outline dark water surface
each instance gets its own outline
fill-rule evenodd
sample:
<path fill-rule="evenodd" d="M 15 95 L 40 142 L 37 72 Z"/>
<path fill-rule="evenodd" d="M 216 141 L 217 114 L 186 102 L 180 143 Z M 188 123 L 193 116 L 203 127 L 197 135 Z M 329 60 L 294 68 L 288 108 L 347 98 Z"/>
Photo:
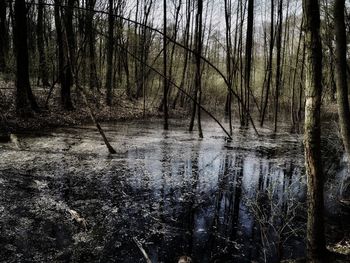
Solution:
<path fill-rule="evenodd" d="M 0 262 L 146 262 L 135 241 L 140 243 L 153 262 L 176 262 L 181 255 L 189 255 L 197 262 L 275 262 L 282 258 L 301 258 L 305 252 L 305 179 L 303 167 L 302 136 L 283 133 L 273 136 L 267 131 L 261 131 L 263 135 L 258 139 L 251 130 L 235 130 L 232 142 L 226 142 L 222 133 L 211 121 L 204 124 L 205 139 L 199 140 L 195 131 L 192 135 L 179 124 L 174 124 L 171 131 L 163 131 L 160 121 L 148 121 L 104 125 L 106 132 L 118 154 L 110 156 L 93 126 L 59 129 L 52 132 L 44 131 L 36 134 L 20 135 L 17 143 L 0 144 Z M 343 220 L 335 203 L 345 172 L 341 170 L 335 177 L 337 182 L 328 187 L 333 199 L 329 198 L 328 215 L 334 219 L 341 229 Z"/>

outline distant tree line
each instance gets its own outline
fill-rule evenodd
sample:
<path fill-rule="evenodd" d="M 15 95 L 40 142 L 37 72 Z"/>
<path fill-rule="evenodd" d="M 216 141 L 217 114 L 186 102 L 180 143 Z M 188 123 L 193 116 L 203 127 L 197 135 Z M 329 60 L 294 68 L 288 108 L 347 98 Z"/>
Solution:
<path fill-rule="evenodd" d="M 74 110 L 74 98 L 79 97 L 78 84 L 95 99 L 103 97 L 106 105 L 111 106 L 117 99 L 115 89 L 123 90 L 130 100 L 144 100 L 144 111 L 147 110 L 147 100 L 158 100 L 158 109 L 168 116 L 168 111 L 180 107 L 185 107 L 191 114 L 190 130 L 192 130 L 196 112 L 197 106 L 179 89 L 170 84 L 168 80 L 173 81 L 201 104 L 218 106 L 230 120 L 230 130 L 232 134 L 232 117 L 244 126 L 251 122 L 251 115 L 255 115 L 255 120 L 262 127 L 267 119 L 274 121 L 274 130 L 278 131 L 278 122 L 284 118 L 279 112 L 289 113 L 292 130 L 299 130 L 304 110 L 305 100 L 304 86 L 306 73 L 305 25 L 300 1 L 266 0 L 233 1 L 224 0 L 217 4 L 211 1 L 169 0 L 128 1 L 124 0 L 107 1 L 85 0 L 46 1 L 41 0 L 24 3 L 16 1 L 0 0 L 0 71 L 11 79 L 15 72 L 25 72 L 28 63 L 28 73 L 20 73 L 17 77 L 22 89 L 16 92 L 16 106 L 20 114 L 39 109 L 30 86 L 37 85 L 53 89 L 58 84 L 61 91 L 61 102 L 63 110 Z M 336 81 L 337 63 L 337 51 L 335 46 L 336 18 L 332 11 L 336 1 L 322 0 L 320 6 L 322 51 L 325 60 L 323 71 L 324 100 L 331 101 L 336 99 L 336 92 L 341 83 Z M 350 28 L 348 11 L 344 10 L 344 29 Z M 165 78 L 154 72 L 151 67 L 163 71 Z M 16 54 L 23 69 L 16 68 Z M 16 34 L 16 24 L 21 28 L 17 39 Z M 349 38 L 344 35 L 346 48 Z M 344 69 L 349 72 L 348 64 Z"/>

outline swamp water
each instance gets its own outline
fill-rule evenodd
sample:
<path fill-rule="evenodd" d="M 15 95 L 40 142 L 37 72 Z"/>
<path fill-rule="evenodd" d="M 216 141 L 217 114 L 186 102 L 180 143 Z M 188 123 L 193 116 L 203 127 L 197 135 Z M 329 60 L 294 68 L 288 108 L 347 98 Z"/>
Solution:
<path fill-rule="evenodd" d="M 185 255 L 191 256 L 194 262 L 275 262 L 282 258 L 294 258 L 303 257 L 305 253 L 305 205 L 306 193 L 302 141 L 302 136 L 283 133 L 273 136 L 266 130 L 259 139 L 252 131 L 235 129 L 232 142 L 226 142 L 222 132 L 211 122 L 204 122 L 204 140 L 198 139 L 197 133 L 188 133 L 183 123 L 173 123 L 170 131 L 163 131 L 161 121 L 139 121 L 103 125 L 107 136 L 118 153 L 114 155 L 109 155 L 97 131 L 91 126 L 64 128 L 18 136 L 18 143 L 0 144 L 0 262 L 146 262 L 138 245 L 142 247 L 153 262 L 176 262 L 179 257 Z M 340 232 L 349 230 L 336 201 L 346 172 L 340 167 L 333 184 L 328 186 L 327 216 L 335 222 L 335 227 Z"/>

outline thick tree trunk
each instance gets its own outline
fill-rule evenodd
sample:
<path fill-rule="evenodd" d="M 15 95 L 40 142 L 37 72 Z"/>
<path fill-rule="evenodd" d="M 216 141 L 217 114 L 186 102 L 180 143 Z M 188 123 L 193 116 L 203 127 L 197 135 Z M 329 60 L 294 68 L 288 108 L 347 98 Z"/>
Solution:
<path fill-rule="evenodd" d="M 324 205 L 323 191 L 324 181 L 322 168 L 321 151 L 321 143 L 320 136 L 321 132 L 320 113 L 322 89 L 322 47 L 320 37 L 320 12 L 318 0 L 303 0 L 303 11 L 305 27 L 305 40 L 307 59 L 306 64 L 307 66 L 306 70 L 305 93 L 306 100 L 305 115 L 304 139 L 305 149 L 305 162 L 307 177 L 307 195 L 308 199 L 307 218 L 307 252 L 309 262 L 321 262 L 325 252 L 324 217 L 323 213 Z"/>
<path fill-rule="evenodd" d="M 335 0 L 334 9 L 334 21 L 336 41 L 335 55 L 336 57 L 336 77 L 337 97 L 339 120 L 341 132 L 343 142 L 348 156 L 350 152 L 350 114 L 348 97 L 347 74 L 346 70 L 347 64 L 346 56 L 347 50 L 346 36 L 346 32 L 344 18 L 345 0 Z"/>
<path fill-rule="evenodd" d="M 109 6 L 108 25 L 108 29 L 107 50 L 107 62 L 106 83 L 106 102 L 108 106 L 112 106 L 112 80 L 113 68 L 112 70 L 113 64 L 113 57 L 114 41 L 113 37 L 114 25 L 113 2 L 115 2 L 113 0 L 109 0 Z"/>
<path fill-rule="evenodd" d="M 32 92 L 29 79 L 29 72 L 27 35 L 27 31 L 26 8 L 25 0 L 15 0 L 14 12 L 14 39 L 16 58 L 16 106 L 17 114 L 21 116 L 25 116 L 30 114 L 32 109 L 37 110 L 38 107 Z"/>

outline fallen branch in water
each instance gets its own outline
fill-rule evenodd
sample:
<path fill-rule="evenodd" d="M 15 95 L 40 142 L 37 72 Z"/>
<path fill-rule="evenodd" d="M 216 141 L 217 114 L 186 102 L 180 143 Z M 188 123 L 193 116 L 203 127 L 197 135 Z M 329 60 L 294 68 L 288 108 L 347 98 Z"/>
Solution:
<path fill-rule="evenodd" d="M 90 116 L 98 130 L 103 139 L 105 144 L 108 149 L 109 153 L 114 154 L 116 154 L 116 152 L 114 148 L 112 147 L 104 133 L 100 125 L 97 121 L 92 109 L 89 104 L 84 91 L 79 85 L 78 87 L 81 92 L 83 99 L 85 103 L 88 108 Z"/>
<path fill-rule="evenodd" d="M 147 263 L 152 263 L 152 262 L 148 255 L 142 246 L 142 244 L 134 237 L 133 236 L 133 240 L 136 244 L 140 250 L 146 260 Z"/>
<path fill-rule="evenodd" d="M 87 99 L 84 89 L 79 85 L 78 80 L 76 77 L 75 71 L 73 66 L 71 56 L 69 48 L 68 50 L 68 58 L 70 65 L 69 69 L 70 69 L 73 79 L 75 79 L 75 83 L 76 87 L 80 92 L 86 105 L 88 108 L 90 117 L 94 123 L 103 139 L 106 146 L 107 147 L 110 154 L 116 154 L 116 152 L 114 148 L 112 147 L 104 133 L 104 132 L 97 120 L 91 106 L 90 105 Z M 65 33 L 66 39 L 65 37 L 66 45 L 69 46 L 67 36 Z"/>

